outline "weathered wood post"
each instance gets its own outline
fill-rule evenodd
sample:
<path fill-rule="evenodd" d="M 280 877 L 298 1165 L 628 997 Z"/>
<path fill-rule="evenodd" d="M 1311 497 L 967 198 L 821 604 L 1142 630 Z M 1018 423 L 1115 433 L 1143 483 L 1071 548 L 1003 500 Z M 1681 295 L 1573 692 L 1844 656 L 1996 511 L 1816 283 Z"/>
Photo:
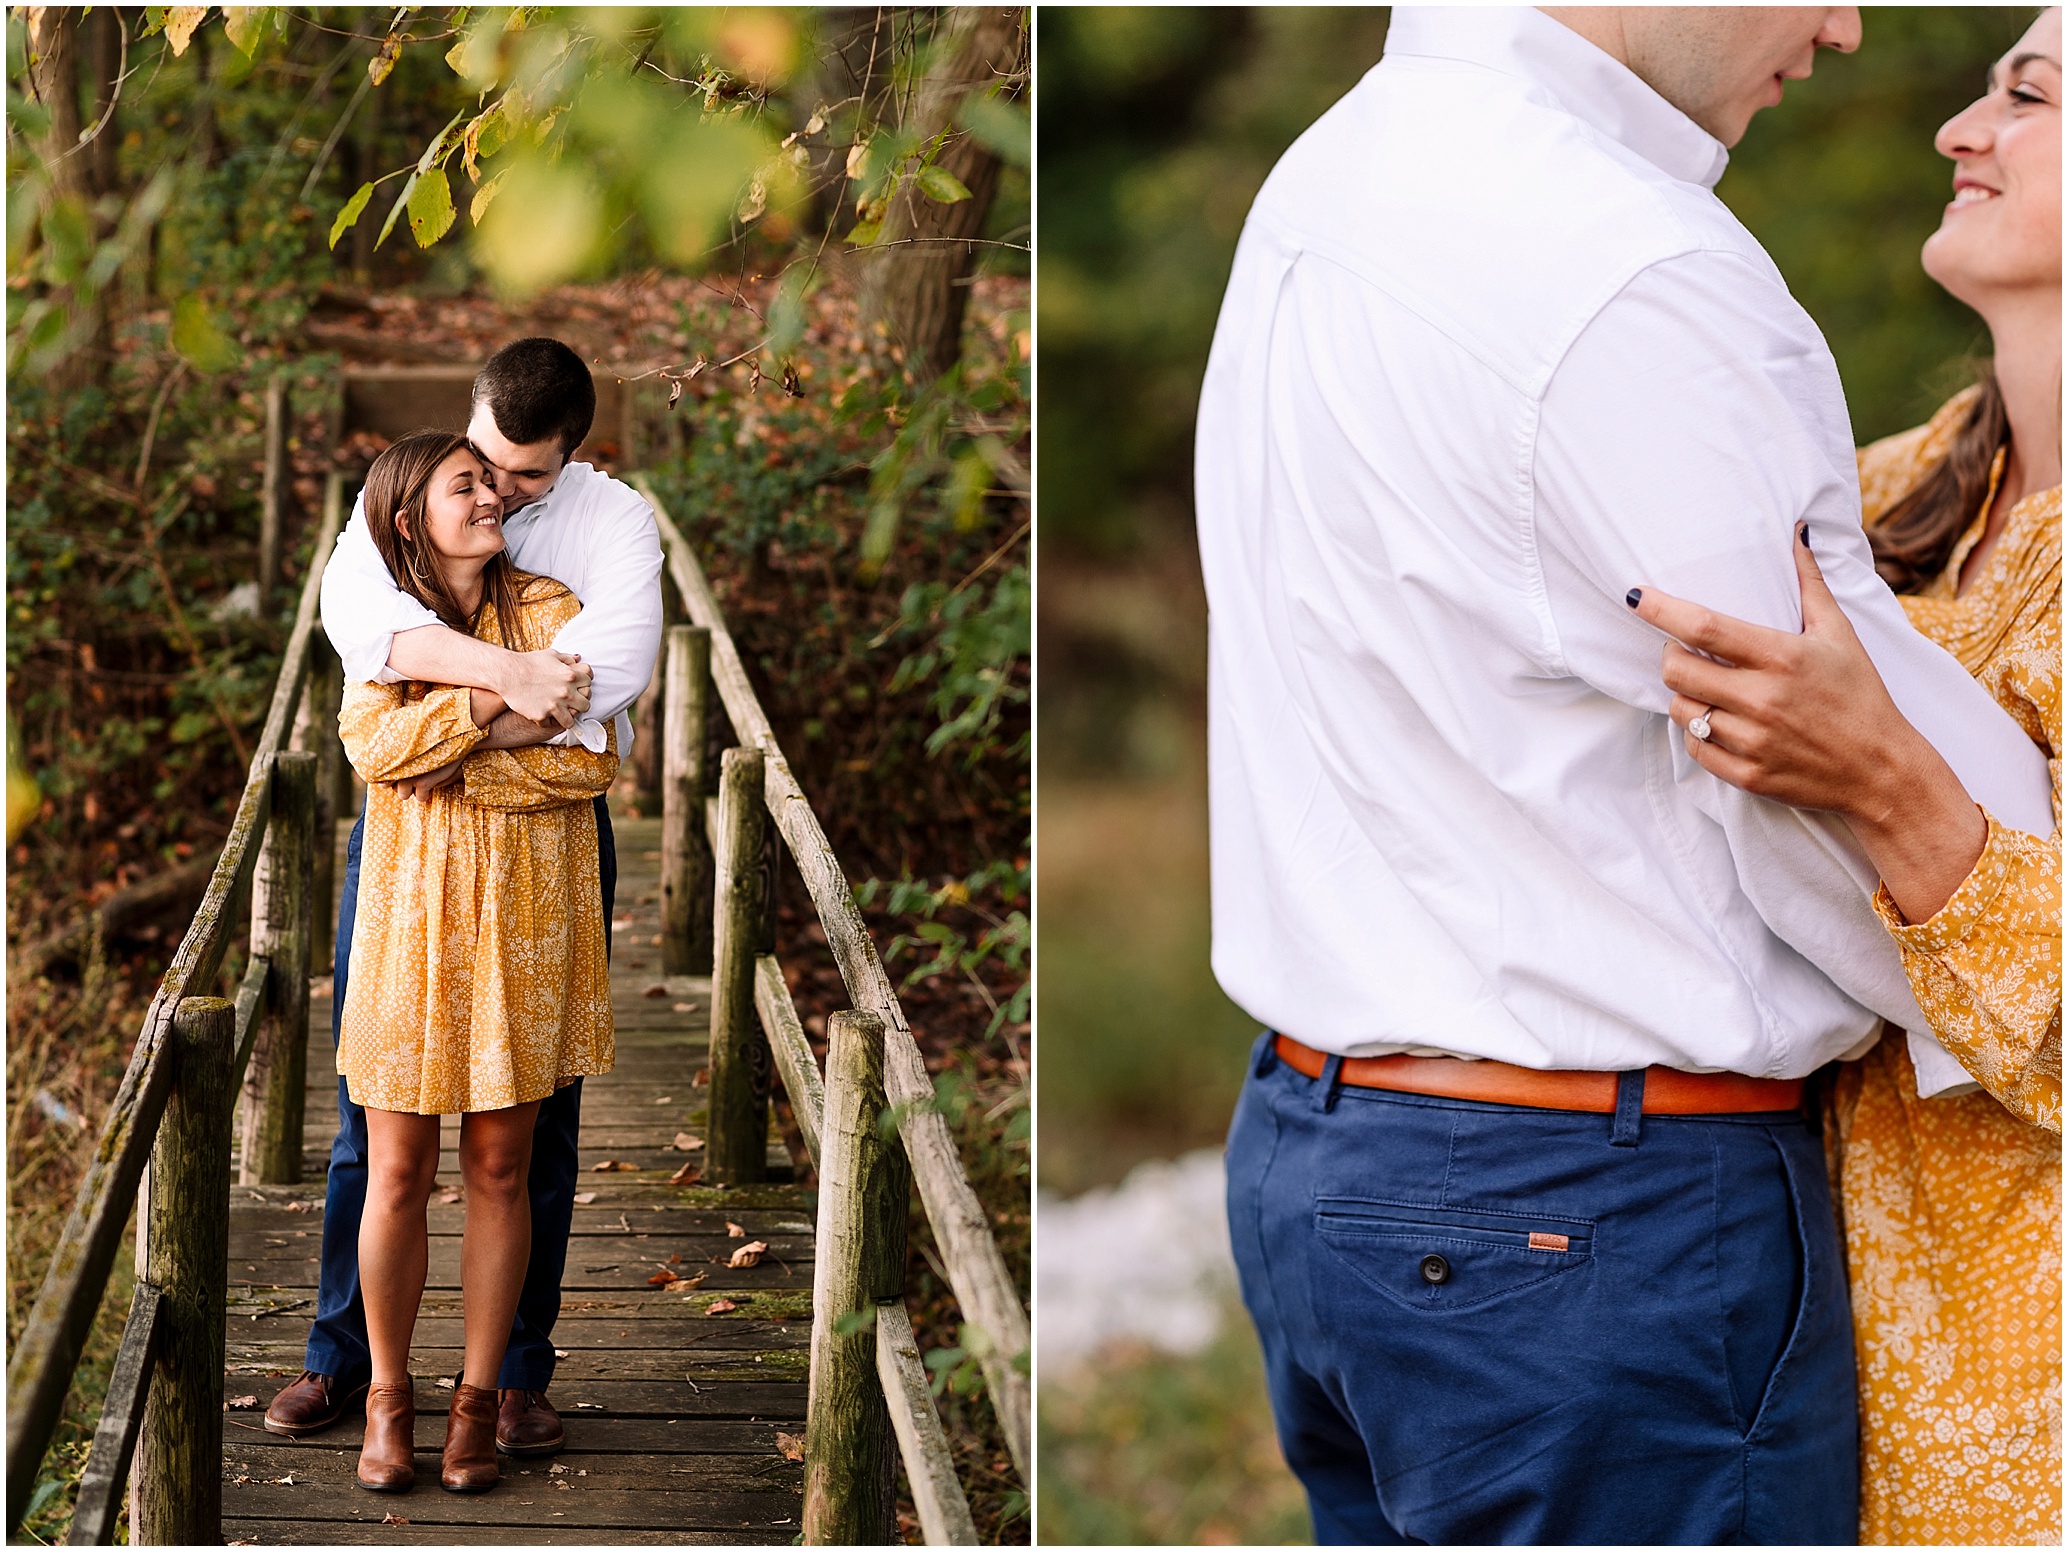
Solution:
<path fill-rule="evenodd" d="M 348 808 L 351 796 L 351 773 L 337 725 L 343 687 L 342 663 L 320 630 L 312 634 L 309 674 L 289 746 L 294 750 L 312 752 L 317 756 L 315 834 L 313 857 L 311 971 L 318 976 L 328 974 L 334 958 L 336 915 L 336 821 Z"/>
<path fill-rule="evenodd" d="M 894 1139 L 886 1140 L 878 1126 L 884 1111 L 884 1024 L 874 1013 L 849 1010 L 829 1019 L 806 1430 L 803 1538 L 807 1544 L 885 1544 L 895 1542 L 894 1446 L 889 1415 L 877 1370 L 875 1314 L 878 1302 L 901 1295 L 905 1196 L 908 1178 Z M 897 1210 L 895 1244 L 886 1232 L 892 1196 Z"/>
<path fill-rule="evenodd" d="M 265 1010 L 244 1083 L 241 1183 L 292 1183 L 301 1180 L 309 1001 L 308 983 L 313 932 L 313 879 L 317 834 L 317 754 L 285 750 L 276 757 L 271 821 L 258 862 L 253 891 L 252 952 L 270 962 Z"/>
<path fill-rule="evenodd" d="M 226 998 L 202 997 L 182 1000 L 173 1019 L 176 1077 L 154 1144 L 149 1231 L 149 1281 L 161 1290 L 159 1329 L 135 1475 L 137 1486 L 131 1541 L 138 1545 L 220 1544 L 221 1538 L 221 1463 L 229 1197 L 228 1159 L 233 1105 L 234 1007 Z"/>
<path fill-rule="evenodd" d="M 258 573 L 262 615 L 269 616 L 267 601 L 280 580 L 281 545 L 285 499 L 288 417 L 285 373 L 277 372 L 267 381 L 266 402 L 265 454 L 261 506 L 261 522 Z"/>
<path fill-rule="evenodd" d="M 766 814 L 764 794 L 764 756 L 758 748 L 742 747 L 725 750 L 721 763 L 710 1039 L 707 1174 L 712 1183 L 730 1185 L 766 1178 L 767 1098 L 755 1085 L 752 1044 L 761 1037 L 754 1002 L 754 960 L 760 951 L 765 877 L 761 864 Z"/>
<path fill-rule="evenodd" d="M 713 864 L 704 820 L 707 786 L 705 738 L 710 692 L 711 632 L 703 626 L 673 626 L 667 630 L 661 725 L 663 816 L 661 885 L 662 969 L 665 975 L 708 974 L 713 967 Z"/>

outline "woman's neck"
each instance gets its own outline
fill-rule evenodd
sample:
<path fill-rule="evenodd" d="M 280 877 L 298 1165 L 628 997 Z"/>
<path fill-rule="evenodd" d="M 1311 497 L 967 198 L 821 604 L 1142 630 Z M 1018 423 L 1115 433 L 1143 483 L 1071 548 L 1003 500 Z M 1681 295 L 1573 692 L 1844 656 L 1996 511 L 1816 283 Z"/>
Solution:
<path fill-rule="evenodd" d="M 435 557 L 454 601 L 465 615 L 472 617 L 478 610 L 483 600 L 483 578 L 490 556 L 460 560 L 440 555 Z"/>
<path fill-rule="evenodd" d="M 2061 442 L 2062 374 L 2060 296 L 2057 289 L 2042 295 L 2021 296 L 1985 315 L 1995 346 L 1994 371 L 2002 392 L 2012 443 L 1995 509 L 2001 513 L 2027 496 L 2061 484 Z"/>

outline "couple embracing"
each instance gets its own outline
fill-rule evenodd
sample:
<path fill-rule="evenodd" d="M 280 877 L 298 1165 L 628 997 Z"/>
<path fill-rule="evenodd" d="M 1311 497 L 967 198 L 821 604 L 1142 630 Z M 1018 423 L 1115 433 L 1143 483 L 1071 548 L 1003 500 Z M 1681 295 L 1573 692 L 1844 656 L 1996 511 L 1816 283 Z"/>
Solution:
<path fill-rule="evenodd" d="M 1993 364 L 1924 426 L 1855 452 L 1835 362 L 1767 255 L 1712 193 L 1733 143 L 1825 49 L 1862 46 L 1859 12 L 1847 8 L 1396 8 L 1383 62 L 1285 155 L 1248 217 L 1204 382 L 1196 491 L 1209 606 L 1215 972 L 1232 997 L 1266 1024 L 1228 1139 L 1228 1207 L 1244 1296 L 1262 1336 L 1279 1435 L 1325 1542 L 2032 1543 L 2060 1541 L 2060 11 L 2043 11 L 1936 139 L 1954 189 L 1922 264 L 1989 327 Z"/>
<path fill-rule="evenodd" d="M 427 1206 L 438 1169 L 441 1116 L 458 1114 L 466 1215 L 461 1260 L 466 1355 L 451 1398 L 439 1480 L 450 1491 L 484 1491 L 498 1482 L 497 1452 L 533 1456 L 561 1448 L 564 1428 L 546 1396 L 577 1177 L 581 1078 L 611 1070 L 615 1050 L 606 958 L 617 867 L 605 792 L 632 737 L 624 710 L 649 681 L 661 638 L 660 542 L 646 501 L 573 455 L 589 433 L 596 397 L 587 365 L 563 342 L 534 337 L 498 350 L 476 378 L 467 434 L 427 431 L 401 438 L 378 456 L 322 581 L 322 624 L 346 667 L 340 733 L 369 798 L 349 840 L 333 967 L 340 1124 L 328 1171 L 318 1306 L 302 1374 L 269 1404 L 265 1427 L 295 1437 L 328 1428 L 363 1394 L 367 1427 L 357 1478 L 376 1492 L 413 1486 L 415 1394 L 408 1353 L 428 1271 Z"/>

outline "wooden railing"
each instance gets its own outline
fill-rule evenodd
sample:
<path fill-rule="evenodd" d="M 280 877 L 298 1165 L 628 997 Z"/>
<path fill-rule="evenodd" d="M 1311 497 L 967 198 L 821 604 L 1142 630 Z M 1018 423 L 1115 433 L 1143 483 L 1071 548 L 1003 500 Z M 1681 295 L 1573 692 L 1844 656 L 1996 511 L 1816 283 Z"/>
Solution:
<path fill-rule="evenodd" d="M 327 652 L 316 629 L 320 578 L 342 515 L 342 481 L 331 475 L 315 546 L 267 716 L 229 834 L 203 899 L 145 1015 L 134 1051 L 31 1312 L 13 1350 L 8 1372 L 7 1529 L 11 1535 L 23 1517 L 102 1298 L 125 1226 L 136 1207 L 139 1281 L 73 1514 L 71 1544 L 110 1544 L 134 1458 L 133 1543 L 175 1544 L 220 1541 L 221 1444 L 231 1122 L 248 1067 L 253 1079 L 243 1166 L 247 1180 L 298 1180 L 310 949 L 315 937 L 312 878 L 318 851 L 319 772 L 335 760 L 288 747 L 312 664 Z M 246 900 L 253 899 L 249 964 L 231 999 L 214 995 Z M 322 734 L 321 718 L 302 719 L 304 740 Z"/>
<path fill-rule="evenodd" d="M 671 577 L 692 624 L 669 629 L 664 670 L 663 963 L 712 970 L 709 1178 L 727 1184 L 760 1178 L 766 1159 L 768 1064 L 781 1079 L 820 1182 L 805 1468 L 804 1541 L 813 1544 L 895 1541 L 890 1448 L 894 1437 L 929 1543 L 969 1543 L 975 1536 L 902 1298 L 909 1189 L 916 1184 L 1020 1481 L 1029 1482 L 1029 1325 L 900 1006 L 833 849 L 778 745 L 701 567 L 647 480 L 631 477 L 655 511 Z M 829 1019 L 830 1050 L 822 1078 L 767 937 L 766 820 L 770 818 L 806 886 L 854 1009 Z M 739 743 L 724 752 L 714 795 L 704 770 L 707 674 Z M 706 892 L 704 868 L 715 874 L 710 938 L 701 941 L 686 903 Z M 885 1114 L 896 1118 L 895 1145 L 877 1123 Z"/>
<path fill-rule="evenodd" d="M 974 1543 L 974 1530 L 902 1299 L 907 1202 L 916 1183 L 1020 1479 L 1028 1480 L 1028 1322 L 845 875 L 771 732 L 701 568 L 645 481 L 634 479 L 654 507 L 674 583 L 694 624 L 670 630 L 664 672 L 663 963 L 712 973 L 708 1178 L 730 1186 L 765 1174 L 770 1067 L 783 1084 L 821 1182 L 806 1435 L 805 1540 L 815 1544 L 895 1541 L 893 1440 L 929 1543 Z M 134 1052 L 8 1370 L 7 1531 L 20 1525 L 105 1290 L 125 1224 L 136 1207 L 139 1280 L 73 1513 L 70 1544 L 111 1544 L 132 1477 L 132 1543 L 206 1544 L 221 1540 L 221 1429 L 232 1118 L 244 1094 L 243 1180 L 299 1180 L 310 966 L 329 959 L 332 842 L 344 768 L 334 722 L 342 676 L 316 625 L 321 574 L 342 520 L 343 482 L 334 474 L 269 711 L 227 841 L 203 899 L 145 1016 Z M 830 1019 L 828 1068 L 822 1078 L 772 951 L 770 819 L 803 878 L 854 1006 Z M 740 745 L 724 751 L 713 794 L 703 755 L 710 688 L 714 687 Z M 245 902 L 250 902 L 250 961 L 230 999 L 214 994 Z M 878 1123 L 895 1115 L 895 1143 Z"/>

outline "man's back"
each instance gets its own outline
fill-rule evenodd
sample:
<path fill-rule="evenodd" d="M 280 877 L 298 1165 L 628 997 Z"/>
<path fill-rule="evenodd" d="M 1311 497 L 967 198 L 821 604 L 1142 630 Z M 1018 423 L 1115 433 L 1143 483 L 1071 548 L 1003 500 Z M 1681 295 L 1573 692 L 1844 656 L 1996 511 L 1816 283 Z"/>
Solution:
<path fill-rule="evenodd" d="M 1386 61 L 1289 151 L 1258 199 L 1239 251 L 1201 403 L 1197 491 L 1211 630 L 1215 970 L 1232 997 L 1259 1019 L 1328 1051 L 1429 1048 L 1541 1067 L 1677 1067 L 1796 1077 L 1871 1036 L 1874 1014 L 1909 1012 L 1900 971 L 1865 901 L 1873 878 L 1835 825 L 1722 790 L 1687 760 L 1665 718 L 1656 638 L 1621 605 L 1628 586 L 1648 582 L 1779 627 L 1799 622 L 1788 543 L 1806 517 L 1843 601 L 1873 616 L 1862 631 L 1909 635 L 1864 555 L 1844 400 L 1827 349 L 1758 246 L 1710 193 L 1723 148 L 1607 56 L 1535 12 L 1398 12 Z M 1915 669 L 1911 698 L 1975 700 L 1965 675 L 1902 644 Z"/>

